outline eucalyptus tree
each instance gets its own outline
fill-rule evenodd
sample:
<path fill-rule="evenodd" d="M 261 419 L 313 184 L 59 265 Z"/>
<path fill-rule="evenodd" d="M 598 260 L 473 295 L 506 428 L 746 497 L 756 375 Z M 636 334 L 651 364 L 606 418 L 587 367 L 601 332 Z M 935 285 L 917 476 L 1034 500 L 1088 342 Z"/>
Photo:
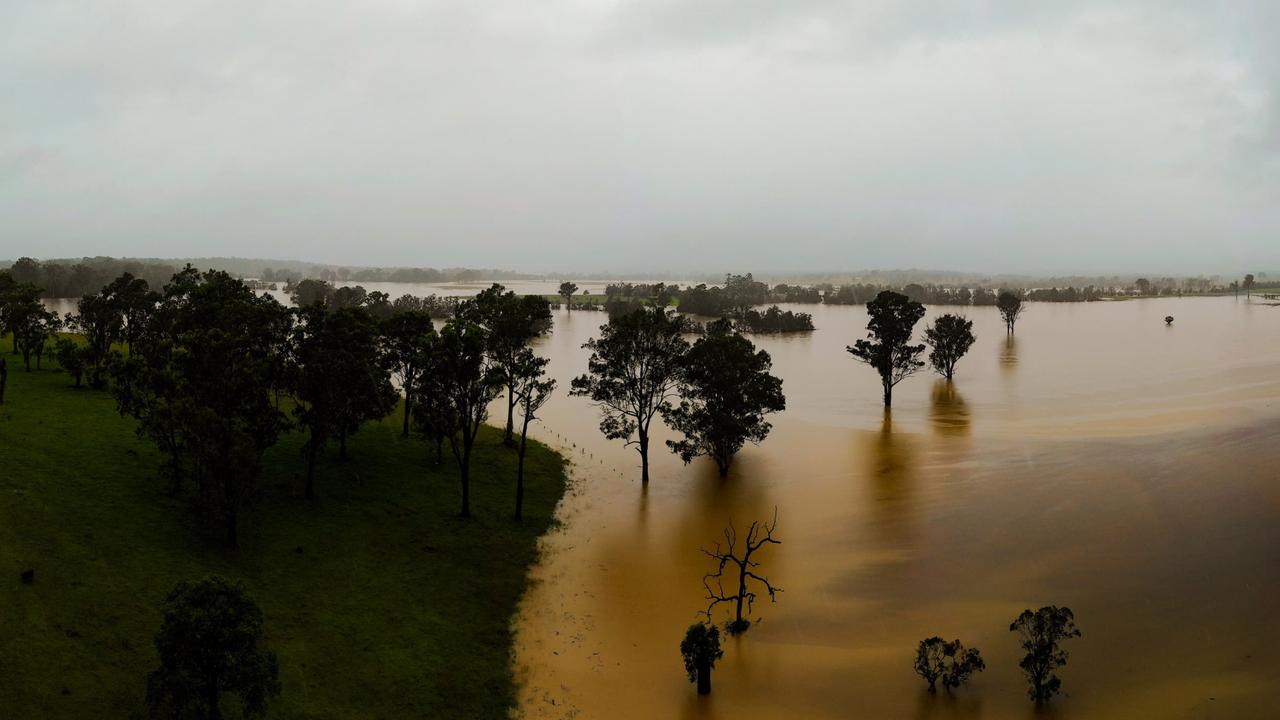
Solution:
<path fill-rule="evenodd" d="M 537 356 L 527 347 L 520 352 L 511 373 L 507 377 L 509 386 L 513 388 L 521 411 L 522 423 L 518 448 L 518 460 L 515 509 L 514 518 L 521 521 L 523 513 L 524 485 L 524 465 L 527 446 L 527 434 L 530 423 L 537 418 L 536 414 L 549 399 L 556 386 L 556 380 L 544 377 L 549 359 Z"/>
<path fill-rule="evenodd" d="M 307 454 L 306 499 L 314 498 L 314 473 L 317 456 L 331 437 L 338 437 L 341 459 L 346 459 L 347 438 L 366 422 L 383 418 L 394 409 L 397 397 L 380 352 L 377 324 L 363 308 L 345 308 L 330 313 L 318 304 L 299 310 L 300 320 L 294 334 L 295 379 L 293 385 L 296 402 L 294 412 L 301 426 L 310 432 L 305 448 Z"/>
<path fill-rule="evenodd" d="M 487 352 L 493 367 L 500 372 L 503 384 L 507 390 L 507 412 L 503 441 L 508 446 L 514 446 L 514 409 L 517 402 L 512 380 L 517 370 L 518 358 L 534 339 L 548 332 L 552 325 L 550 307 L 546 299 L 535 295 L 520 296 L 496 283 L 459 307 L 457 315 L 484 328 L 487 341 Z"/>
<path fill-rule="evenodd" d="M 924 344 L 914 345 L 910 344 L 914 326 L 925 313 L 923 306 L 901 294 L 887 290 L 879 293 L 874 300 L 867 303 L 868 317 L 868 338 L 856 340 L 855 345 L 847 347 L 847 351 L 857 360 L 873 367 L 879 374 L 882 382 L 884 407 L 891 407 L 893 388 L 904 379 L 916 373 L 925 363 L 919 359 L 925 348 Z"/>
<path fill-rule="evenodd" d="M 775 509 L 772 521 L 766 522 L 753 521 L 748 528 L 742 548 L 737 547 L 738 535 L 732 522 L 724 532 L 724 544 L 717 542 L 711 549 L 703 548 L 701 552 L 717 562 L 716 570 L 705 575 L 703 581 L 708 607 L 702 614 L 706 617 L 708 623 L 712 622 L 715 608 L 722 603 L 731 605 L 734 610 L 734 619 L 725 624 L 729 635 L 740 635 L 751 627 L 751 621 L 743 615 L 752 611 L 758 588 L 767 593 L 772 603 L 776 601 L 776 596 L 783 590 L 775 585 L 759 570 L 760 563 L 754 556 L 767 545 L 782 543 L 774 535 L 777 525 L 777 513 Z M 729 589 L 724 586 L 726 569 L 732 566 L 734 572 Z"/>
<path fill-rule="evenodd" d="M 1022 647 L 1026 652 L 1019 664 L 1029 684 L 1028 696 L 1038 704 L 1048 701 L 1061 689 L 1061 679 L 1056 676 L 1055 670 L 1066 665 L 1070 653 L 1061 648 L 1061 643 L 1068 639 L 1080 637 L 1081 633 L 1074 623 L 1074 615 L 1068 607 L 1046 606 L 1034 612 L 1029 609 L 1023 611 L 1010 626 L 1010 631 L 1019 633 Z"/>
<path fill-rule="evenodd" d="M 421 381 L 421 376 L 428 368 L 436 336 L 432 320 L 428 312 L 418 309 L 397 309 L 389 317 L 382 321 L 381 331 L 384 363 L 401 388 L 404 396 L 402 435 L 408 437 L 411 417 Z"/>
<path fill-rule="evenodd" d="M 155 310 L 161 299 L 161 295 L 151 290 L 146 280 L 126 272 L 103 288 L 102 294 L 106 296 L 108 304 L 120 315 L 122 323 L 120 336 L 128 345 L 131 352 L 134 345 L 141 337 L 149 317 Z"/>
<path fill-rule="evenodd" d="M 935 319 L 933 325 L 925 330 L 925 340 L 932 348 L 928 358 L 935 370 L 949 381 L 953 379 L 956 364 L 968 351 L 976 339 L 972 331 L 973 322 L 955 314 L 944 314 Z"/>
<path fill-rule="evenodd" d="M 771 358 L 767 352 L 756 349 L 751 341 L 734 331 L 729 320 L 721 319 L 709 324 L 703 337 L 699 338 L 683 356 L 679 372 L 678 388 L 681 401 L 666 412 L 665 418 L 670 426 L 685 435 L 681 441 L 667 441 L 667 445 L 687 464 L 697 457 L 705 455 L 715 460 L 721 478 L 727 476 L 733 456 L 749 441 L 757 445 L 766 438 L 772 427 L 764 416 L 786 409 L 781 380 L 771 374 Z"/>
<path fill-rule="evenodd" d="M 641 457 L 643 484 L 649 481 L 649 449 L 652 419 L 661 412 L 669 411 L 678 385 L 684 355 L 690 346 L 683 336 L 690 331 L 690 324 L 684 317 L 658 307 L 640 307 L 601 326 L 600 337 L 589 340 L 583 347 L 591 351 L 587 373 L 573 379 L 571 394 L 590 398 L 601 410 L 600 431 L 609 439 L 622 439 L 626 445 L 634 445 Z"/>
<path fill-rule="evenodd" d="M 123 327 L 123 316 L 117 307 L 106 293 L 83 295 L 77 303 L 77 313 L 67 315 L 66 324 L 80 334 L 85 340 L 89 365 L 89 379 L 91 387 L 102 388 L 105 384 L 105 371 L 110 360 L 112 344 L 121 338 Z"/>
<path fill-rule="evenodd" d="M 13 333 L 16 349 L 21 354 L 26 372 L 30 371 L 32 355 L 36 357 L 38 367 L 47 341 L 60 329 L 61 323 L 57 313 L 46 308 L 36 293 L 26 292 L 12 299 L 6 308 L 6 323 L 8 331 Z"/>
<path fill-rule="evenodd" d="M 1008 334 L 1014 334 L 1015 324 L 1025 309 L 1021 294 L 1008 291 L 1000 291 L 996 303 L 997 308 L 1006 325 Z"/>
<path fill-rule="evenodd" d="M 462 495 L 460 515 L 470 518 L 470 470 L 473 448 L 481 426 L 488 416 L 488 405 L 501 393 L 505 380 L 503 372 L 492 363 L 487 352 L 489 341 L 487 332 L 483 327 L 467 319 L 467 313 L 461 313 L 458 317 L 446 323 L 439 335 L 430 389 L 439 394 L 439 402 L 432 404 L 431 409 L 438 414 L 435 419 L 439 424 L 439 432 L 447 441 L 458 465 Z"/>
<path fill-rule="evenodd" d="M 558 288 L 558 295 L 565 298 L 566 308 L 567 312 L 571 313 L 573 296 L 579 288 L 575 283 L 568 281 L 562 281 Z"/>
<path fill-rule="evenodd" d="M 971 674 L 985 670 L 985 662 L 977 649 L 964 647 L 960 640 L 945 641 L 940 637 L 935 636 L 919 641 L 914 669 L 928 684 L 928 692 L 936 693 L 936 686 L 940 681 L 946 691 L 957 688 L 966 682 Z"/>
<path fill-rule="evenodd" d="M 687 676 L 690 682 L 696 684 L 698 695 L 705 695 L 711 692 L 711 674 L 715 664 L 724 654 L 720 644 L 720 633 L 717 627 L 698 622 L 690 626 L 680 644 L 680 650 Z"/>

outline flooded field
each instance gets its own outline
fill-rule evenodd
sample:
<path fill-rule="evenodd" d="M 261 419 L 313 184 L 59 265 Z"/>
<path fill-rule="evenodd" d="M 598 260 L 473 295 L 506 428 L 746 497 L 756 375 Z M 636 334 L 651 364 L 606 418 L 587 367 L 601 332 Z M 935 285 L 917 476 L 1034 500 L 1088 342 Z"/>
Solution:
<path fill-rule="evenodd" d="M 636 452 L 599 435 L 594 409 L 584 399 L 556 396 L 535 433 L 573 453 L 576 490 L 562 505 L 563 529 L 552 535 L 518 621 L 517 668 L 522 681 L 522 713 L 529 718 L 1019 718 L 1035 715 L 1017 666 L 1018 646 L 1007 626 L 1023 608 L 1054 604 L 1072 607 L 1084 637 L 1070 642 L 1063 690 L 1046 715 L 1062 718 L 1274 718 L 1274 694 L 1280 680 L 1280 422 L 1280 309 L 1239 298 L 1200 298 L 1078 304 L 1032 304 L 1009 340 L 993 308 L 966 308 L 979 339 L 949 388 L 923 373 L 899 385 L 892 414 L 882 413 L 875 373 L 852 360 L 843 347 L 863 334 L 863 308 L 804 306 L 819 329 L 811 335 L 754 338 L 772 354 L 789 402 L 763 446 L 744 450 L 727 481 L 719 480 L 710 460 L 686 466 L 656 443 L 652 483 L 641 488 Z M 781 544 L 762 552 L 763 570 L 784 592 L 755 606 L 761 622 L 742 638 L 728 640 L 710 697 L 699 698 L 684 677 L 676 646 L 704 603 L 701 577 L 713 566 L 698 549 L 715 541 L 727 524 L 768 518 L 777 508 Z M 953 696 L 929 696 L 911 668 L 916 642 L 935 633 L 981 649 L 989 667 Z M 562 388 L 586 366 L 582 343 L 596 332 L 603 314 L 558 312 L 555 332 L 539 344 Z"/>

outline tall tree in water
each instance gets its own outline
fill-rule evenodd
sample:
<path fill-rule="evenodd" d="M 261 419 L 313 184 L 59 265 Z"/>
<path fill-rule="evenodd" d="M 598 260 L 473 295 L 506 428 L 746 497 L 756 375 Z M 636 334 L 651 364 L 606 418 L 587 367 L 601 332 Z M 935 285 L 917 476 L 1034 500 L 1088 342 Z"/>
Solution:
<path fill-rule="evenodd" d="M 1255 278 L 1253 274 L 1246 274 L 1241 285 L 1242 288 L 1246 291 L 1247 297 L 1251 297 L 1251 292 L 1255 285 Z"/>
<path fill-rule="evenodd" d="M 507 414 L 504 432 L 504 444 L 514 447 L 514 410 L 516 399 L 512 381 L 520 355 L 533 339 L 549 331 L 552 325 L 549 303 L 543 297 L 532 295 L 519 296 L 498 284 L 494 284 L 474 298 L 461 304 L 458 311 L 459 316 L 482 327 L 487 337 L 487 353 L 495 368 L 501 372 L 503 384 L 507 387 Z"/>
<path fill-rule="evenodd" d="M 997 308 L 1006 325 L 1008 334 L 1013 334 L 1016 322 L 1024 310 L 1021 294 L 1008 291 L 1001 291 L 997 299 Z"/>
<path fill-rule="evenodd" d="M 281 317 L 288 312 L 270 296 L 261 296 L 225 272 L 211 271 L 201 274 L 189 268 L 175 275 L 165 292 L 166 298 L 145 332 L 149 340 L 113 373 L 113 389 L 120 411 L 139 418 L 139 433 L 151 438 L 170 458 L 170 469 L 176 482 L 186 471 L 196 480 L 199 500 L 224 525 L 228 547 L 238 548 L 238 519 L 243 506 L 255 490 L 264 452 L 275 443 L 288 421 L 273 403 Z"/>
<path fill-rule="evenodd" d="M 525 348 L 518 356 L 513 372 L 507 376 L 509 384 L 513 387 L 522 416 L 522 425 L 518 449 L 518 462 L 515 512 L 514 518 L 521 521 L 523 513 L 524 485 L 524 465 L 527 446 L 527 434 L 530 423 L 536 419 L 536 414 L 549 399 L 557 381 L 545 377 L 545 369 L 549 360 L 535 355 L 530 348 Z"/>
<path fill-rule="evenodd" d="M 295 330 L 294 350 L 296 366 L 294 391 L 297 402 L 294 413 L 310 435 L 305 448 L 307 454 L 306 499 L 314 498 L 314 473 L 317 456 L 332 436 L 340 441 L 340 458 L 346 459 L 346 439 L 365 422 L 385 417 L 394 408 L 397 397 L 380 355 L 376 323 L 363 308 L 344 308 L 331 313 L 318 304 L 299 310 L 300 321 Z"/>
<path fill-rule="evenodd" d="M 777 513 L 775 508 L 773 520 L 769 522 L 752 522 L 748 529 L 743 547 L 738 551 L 736 530 L 732 524 L 724 532 L 725 546 L 717 542 L 711 550 L 703 548 L 702 552 L 717 562 L 717 569 L 705 575 L 703 581 L 709 603 L 704 615 L 710 623 L 717 604 L 726 603 L 734 607 L 734 618 L 725 625 L 730 635 L 738 635 L 747 631 L 751 625 L 750 620 L 744 617 L 744 609 L 749 614 L 752 610 L 757 594 L 750 582 L 754 583 L 769 595 L 771 602 L 776 602 L 776 595 L 783 590 L 775 586 L 759 571 L 759 561 L 754 558 L 755 554 L 768 544 L 782 544 L 773 535 L 777 525 Z M 731 564 L 736 574 L 731 579 L 731 591 L 724 588 L 725 570 Z"/>
<path fill-rule="evenodd" d="M 404 412 L 402 424 L 402 435 L 408 437 L 410 419 L 419 387 L 421 374 L 427 369 L 436 337 L 431 317 L 426 311 L 396 309 L 391 316 L 382 322 L 382 337 L 384 362 L 401 387 L 404 397 Z"/>
<path fill-rule="evenodd" d="M 591 350 L 587 373 L 572 380 L 571 394 L 588 397 L 601 409 L 600 431 L 609 439 L 622 439 L 628 445 L 635 445 L 641 457 L 643 483 L 649 482 L 649 449 L 651 421 L 657 413 L 669 410 L 676 390 L 683 356 L 689 346 L 683 335 L 691 329 L 687 320 L 664 309 L 641 307 L 601 326 L 601 336 L 588 341 L 583 347 Z"/>
<path fill-rule="evenodd" d="M 567 312 L 571 313 L 573 296 L 579 288 L 575 283 L 568 281 L 564 281 L 560 283 L 558 290 L 558 295 L 565 298 L 566 308 Z"/>
<path fill-rule="evenodd" d="M 706 695 L 712 691 L 711 672 L 716 663 L 724 654 L 721 648 L 719 629 L 713 625 L 695 623 L 688 628 L 680 646 L 681 654 L 689 681 L 696 684 L 698 695 Z"/>
<path fill-rule="evenodd" d="M 1065 640 L 1081 636 L 1081 632 L 1076 628 L 1072 611 L 1067 607 L 1045 606 L 1034 612 L 1029 609 L 1023 611 L 1010 626 L 1010 631 L 1019 633 L 1022 647 L 1026 652 L 1019 664 L 1029 683 L 1028 696 L 1038 704 L 1049 700 L 1060 690 L 1061 680 L 1053 673 L 1056 669 L 1065 665 L 1070 655 L 1059 646 Z"/>
<path fill-rule="evenodd" d="M 949 381 L 953 379 L 956 364 L 966 354 L 976 339 L 972 331 L 973 322 L 953 314 L 945 314 L 936 318 L 932 326 L 925 329 L 925 340 L 932 348 L 928 358 L 935 370 Z"/>
<path fill-rule="evenodd" d="M 723 319 L 708 324 L 706 334 L 694 343 L 684 356 L 679 375 L 680 404 L 671 408 L 665 415 L 668 425 L 685 435 L 683 440 L 666 443 L 686 464 L 704 454 L 715 461 L 721 477 L 727 477 L 732 457 L 749 441 L 757 445 L 770 433 L 771 425 L 764 419 L 767 414 L 785 410 L 781 379 L 770 374 L 771 358 L 767 352 L 756 349 L 752 342 L 734 331 L 729 320 Z"/>
<path fill-rule="evenodd" d="M 161 666 L 148 677 L 146 700 L 150 716 L 154 718 L 198 718 L 216 720 L 222 718 L 221 703 L 224 695 L 230 694 L 239 697 L 241 718 L 265 717 L 269 699 L 281 691 L 276 655 L 263 646 L 263 614 L 243 585 L 213 576 L 197 582 L 181 582 L 167 596 L 162 626 L 155 639 Z"/>
<path fill-rule="evenodd" d="M 441 434 L 445 437 L 458 464 L 462 494 L 461 517 L 470 517 L 470 469 L 472 453 L 479 430 L 488 414 L 488 406 L 501 392 L 504 382 L 503 373 L 490 362 L 487 354 L 488 338 L 484 328 L 465 319 L 467 314 L 463 313 L 446 324 L 440 333 L 431 385 L 434 391 L 440 393 L 440 404 L 431 406 L 440 413 L 437 419 L 442 425 Z"/>
<path fill-rule="evenodd" d="M 854 346 L 847 346 L 847 351 L 860 361 L 871 366 L 879 373 L 882 382 L 884 407 L 891 407 L 893 387 L 904 379 L 917 372 L 925 363 L 918 358 L 923 353 L 925 345 L 910 345 L 913 328 L 925 312 L 924 307 L 901 294 L 887 290 L 879 293 L 875 299 L 867 303 L 868 321 L 868 338 L 857 340 Z"/>

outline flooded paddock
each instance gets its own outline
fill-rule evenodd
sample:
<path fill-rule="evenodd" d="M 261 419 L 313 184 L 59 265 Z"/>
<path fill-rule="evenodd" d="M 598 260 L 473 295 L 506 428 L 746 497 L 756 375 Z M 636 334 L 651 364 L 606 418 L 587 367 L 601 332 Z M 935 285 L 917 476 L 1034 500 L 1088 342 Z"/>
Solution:
<path fill-rule="evenodd" d="M 641 487 L 636 452 L 600 435 L 595 411 L 585 399 L 556 396 L 534 433 L 572 453 L 575 488 L 560 509 L 564 526 L 545 540 L 545 555 L 517 621 L 522 714 L 531 718 L 1018 718 L 1036 715 L 1017 664 L 1020 648 L 1007 626 L 1022 609 L 1054 604 L 1072 607 L 1084 637 L 1067 643 L 1071 661 L 1061 672 L 1064 692 L 1043 713 L 1055 718 L 1272 718 L 1280 679 L 1280 466 L 1280 309 L 1239 298 L 1148 299 L 1084 304 L 1031 304 L 1009 339 L 994 308 L 932 308 L 918 330 L 937 313 L 964 311 L 979 337 L 951 387 L 924 372 L 899 384 L 892 413 L 882 412 L 875 373 L 843 350 L 865 331 L 862 307 L 795 306 L 814 315 L 814 334 L 752 338 L 771 353 L 789 403 L 763 446 L 745 449 L 723 482 L 708 459 L 685 466 L 656 441 L 651 485 Z M 727 639 L 710 697 L 698 697 L 684 676 L 677 647 L 685 629 L 705 606 L 701 578 L 713 565 L 698 549 L 717 540 L 726 524 L 767 519 L 777 508 L 781 544 L 761 551 L 762 570 L 782 591 L 775 605 L 761 598 L 753 615 L 763 619 L 743 637 Z M 935 634 L 981 648 L 988 669 L 952 695 L 930 696 L 911 668 L 917 641 Z M 560 311 L 554 333 L 538 343 L 563 391 L 586 364 L 585 342 L 605 319 L 601 313 Z"/>

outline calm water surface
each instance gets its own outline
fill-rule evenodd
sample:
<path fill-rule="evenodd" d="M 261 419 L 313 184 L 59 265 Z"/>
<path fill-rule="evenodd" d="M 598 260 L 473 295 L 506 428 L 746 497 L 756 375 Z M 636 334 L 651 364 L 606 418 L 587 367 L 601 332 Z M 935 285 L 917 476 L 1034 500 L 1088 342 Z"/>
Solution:
<path fill-rule="evenodd" d="M 1007 627 L 1021 609 L 1053 603 L 1073 607 L 1085 637 L 1071 642 L 1062 695 L 1045 714 L 1059 718 L 1273 718 L 1280 674 L 1280 404 L 1280 309 L 1230 297 L 1081 304 L 1032 304 L 1009 340 L 993 308 L 967 308 L 979 338 L 951 388 L 922 373 L 898 386 L 892 415 L 882 413 L 875 374 L 843 351 L 866 325 L 863 308 L 804 306 L 819 329 L 811 335 L 754 339 L 772 354 L 789 402 L 763 446 L 746 450 L 724 482 L 709 461 L 685 466 L 657 444 L 651 486 L 641 488 L 635 451 L 602 439 L 589 402 L 560 395 L 549 404 L 536 434 L 573 454 L 575 489 L 562 505 L 563 528 L 545 541 L 545 556 L 517 620 L 521 713 L 530 718 L 1020 718 L 1035 716 L 1019 671 L 1016 640 Z M 716 540 L 725 525 L 770 517 L 776 507 L 782 544 L 762 552 L 763 571 L 784 590 L 777 603 L 757 602 L 758 624 L 744 637 L 727 641 L 711 697 L 699 698 L 684 677 L 677 643 L 704 604 L 701 577 L 712 565 L 697 549 Z M 936 633 L 981 648 L 989 669 L 953 696 L 929 697 L 911 669 L 916 641 Z M 554 333 L 539 344 L 562 388 L 586 366 L 583 342 L 597 333 L 602 314 L 559 312 Z"/>

